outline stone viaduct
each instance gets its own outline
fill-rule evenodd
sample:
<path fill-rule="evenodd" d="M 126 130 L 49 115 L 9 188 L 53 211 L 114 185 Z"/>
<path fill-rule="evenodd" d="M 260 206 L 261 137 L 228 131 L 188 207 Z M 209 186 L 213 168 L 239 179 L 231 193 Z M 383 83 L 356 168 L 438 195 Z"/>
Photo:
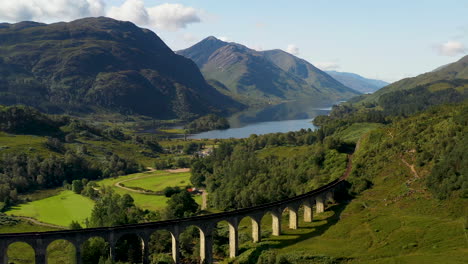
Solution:
<path fill-rule="evenodd" d="M 173 220 L 110 227 L 60 231 L 0 234 L 0 264 L 9 264 L 7 250 L 10 244 L 17 242 L 23 242 L 28 244 L 35 250 L 35 264 L 47 264 L 47 246 L 57 240 L 65 240 L 74 245 L 76 252 L 76 264 L 82 264 L 81 245 L 87 240 L 94 237 L 101 237 L 109 243 L 110 249 L 109 256 L 115 259 L 115 246 L 120 237 L 131 234 L 138 236 L 142 242 L 143 257 L 142 262 L 145 264 L 149 263 L 149 252 L 148 247 L 151 234 L 159 230 L 165 230 L 170 232 L 172 236 L 172 256 L 175 263 L 179 263 L 179 236 L 187 227 L 196 226 L 200 231 L 200 262 L 205 263 L 213 263 L 212 251 L 213 241 L 212 233 L 219 221 L 227 221 L 229 225 L 229 246 L 230 257 L 236 257 L 238 249 L 238 226 L 241 220 L 246 217 L 251 218 L 252 228 L 252 240 L 258 243 L 261 239 L 261 218 L 268 213 L 272 214 L 272 235 L 277 236 L 281 235 L 281 223 L 283 210 L 289 209 L 289 228 L 298 229 L 298 210 L 303 205 L 304 213 L 304 222 L 311 222 L 313 218 L 313 205 L 317 213 L 324 212 L 326 200 L 333 200 L 334 193 L 344 186 L 346 172 L 345 176 L 317 189 L 301 195 L 287 199 L 258 206 L 232 211 Z"/>

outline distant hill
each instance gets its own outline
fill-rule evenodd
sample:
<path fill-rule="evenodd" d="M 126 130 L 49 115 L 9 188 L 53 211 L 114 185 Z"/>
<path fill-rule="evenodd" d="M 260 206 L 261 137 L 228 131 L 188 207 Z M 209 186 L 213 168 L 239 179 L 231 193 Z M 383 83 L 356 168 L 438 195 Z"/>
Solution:
<path fill-rule="evenodd" d="M 259 100 L 276 102 L 307 97 L 322 101 L 328 101 L 332 102 L 349 98 L 359 93 L 343 85 L 309 63 L 283 51 L 277 50 L 259 52 L 236 43 L 230 43 L 222 41 L 214 37 L 209 37 L 189 48 L 177 52 L 177 53 L 193 60 L 200 68 L 206 79 L 212 79 L 219 91 L 248 103 Z"/>
<path fill-rule="evenodd" d="M 468 56 L 465 56 L 456 62 L 439 67 L 433 71 L 429 72 L 410 78 L 406 78 L 391 84 L 381 89 L 369 96 L 365 97 L 364 101 L 369 102 L 378 100 L 382 95 L 398 91 L 409 90 L 424 86 L 429 88 L 432 92 L 456 88 L 460 92 L 464 92 L 467 88 L 466 83 L 468 79 Z"/>
<path fill-rule="evenodd" d="M 369 79 L 354 73 L 345 72 L 329 71 L 325 71 L 335 79 L 348 87 L 363 93 L 372 93 L 389 84 L 385 81 L 373 79 Z"/>
<path fill-rule="evenodd" d="M 15 24 L 0 23 L 0 104 L 22 104 L 31 105 L 50 113 L 62 112 L 87 113 L 98 111 L 117 111 L 129 114 L 140 114 L 164 119 L 169 118 L 191 118 L 213 112 L 221 113 L 240 108 L 240 104 L 227 97 L 208 85 L 197 67 L 192 61 L 174 53 L 156 34 L 149 30 L 140 28 L 129 22 L 124 22 L 103 17 L 82 19 L 67 23 L 44 24 L 32 22 L 22 22 Z"/>

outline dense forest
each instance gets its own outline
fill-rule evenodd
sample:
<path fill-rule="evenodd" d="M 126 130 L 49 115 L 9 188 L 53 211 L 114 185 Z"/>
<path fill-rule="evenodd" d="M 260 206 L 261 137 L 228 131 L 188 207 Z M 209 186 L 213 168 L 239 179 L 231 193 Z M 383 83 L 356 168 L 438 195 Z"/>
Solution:
<path fill-rule="evenodd" d="M 88 150 L 89 145 L 84 143 L 88 140 L 100 142 L 116 142 L 120 144 L 127 142 L 145 150 L 148 155 L 153 155 L 165 151 L 153 137 L 134 135 L 126 135 L 120 129 L 109 127 L 91 125 L 84 121 L 64 116 L 54 116 L 41 113 L 30 107 L 18 106 L 2 107 L 0 109 L 0 133 L 8 133 L 4 135 L 34 135 L 44 139 L 40 149 L 29 148 L 23 151 L 10 151 L 9 147 L 0 146 L 3 151 L 0 156 L 0 204 L 3 208 L 18 202 L 18 195 L 40 189 L 58 187 L 77 179 L 86 179 L 91 180 L 127 174 L 143 170 L 142 166 L 131 159 L 122 157 L 115 153 L 106 150 L 97 160 Z M 11 136 L 12 141 L 17 140 Z"/>
<path fill-rule="evenodd" d="M 353 148 L 336 139 L 330 138 L 324 142 L 320 141 L 320 132 L 303 130 L 296 132 L 291 132 L 284 134 L 279 133 L 260 136 L 254 135 L 245 139 L 227 141 L 221 142 L 212 155 L 199 158 L 192 162 L 192 182 L 195 186 L 206 187 L 210 195 L 209 203 L 215 208 L 223 210 L 242 208 L 291 197 L 303 193 L 327 183 L 339 177 L 345 171 L 347 160 L 346 151 Z M 257 154 L 281 146 L 295 147 L 302 146 L 301 150 L 291 157 L 283 157 L 271 154 L 261 157 Z"/>
<path fill-rule="evenodd" d="M 468 161 L 464 154 L 467 140 L 468 101 L 456 104 L 446 102 L 461 102 L 467 94 L 459 93 L 451 88 L 431 93 L 424 87 L 419 87 L 414 89 L 392 92 L 382 95 L 378 105 L 373 105 L 368 108 L 346 104 L 334 107 L 332 113 L 328 116 L 320 116 L 315 122 L 321 125 L 325 135 L 330 135 L 350 126 L 354 123 L 369 122 L 376 122 L 387 124 L 386 129 L 375 130 L 368 135 L 367 140 L 372 140 L 372 149 L 365 150 L 364 154 L 358 160 L 352 174 L 353 188 L 354 192 L 358 193 L 371 186 L 373 177 L 387 158 L 393 154 L 398 153 L 402 156 L 411 154 L 417 160 L 417 166 L 426 168 L 430 171 L 426 184 L 436 198 L 443 199 L 453 196 L 468 197 L 468 191 Z M 376 110 L 381 107 L 384 110 Z"/>
<path fill-rule="evenodd" d="M 222 117 L 212 114 L 211 114 L 199 118 L 191 122 L 184 126 L 184 127 L 188 132 L 189 133 L 197 133 L 212 130 L 222 129 L 226 129 L 230 127 L 229 123 L 226 118 Z"/>

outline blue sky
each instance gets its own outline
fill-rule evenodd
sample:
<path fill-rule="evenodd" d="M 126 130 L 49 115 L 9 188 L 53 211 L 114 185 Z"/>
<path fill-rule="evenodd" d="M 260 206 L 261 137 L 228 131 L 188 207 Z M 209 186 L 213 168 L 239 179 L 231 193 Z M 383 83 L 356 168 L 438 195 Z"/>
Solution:
<path fill-rule="evenodd" d="M 443 65 L 457 60 L 468 52 L 468 1 L 452 0 L 377 1 L 373 0 L 292 0 L 288 1 L 246 0 L 225 1 L 221 0 L 108 0 L 60 0 L 61 4 L 67 1 L 91 3 L 94 9 L 77 12 L 49 11 L 36 15 L 31 15 L 31 20 L 43 20 L 47 22 L 62 20 L 71 20 L 81 16 L 98 15 L 106 15 L 125 20 L 129 20 L 154 31 L 174 50 L 185 48 L 210 35 L 234 41 L 255 49 L 272 49 L 277 48 L 288 50 L 322 68 L 353 72 L 369 77 L 392 81 L 426 72 Z M 2 17 L 1 13 L 15 14 L 11 9 L 19 0 L 3 0 L 0 4 L 0 20 L 12 22 L 30 18 L 24 15 L 32 12 L 17 12 L 17 16 Z M 30 0 L 40 5 L 42 0 Z M 141 15 L 139 8 L 145 9 Z"/>

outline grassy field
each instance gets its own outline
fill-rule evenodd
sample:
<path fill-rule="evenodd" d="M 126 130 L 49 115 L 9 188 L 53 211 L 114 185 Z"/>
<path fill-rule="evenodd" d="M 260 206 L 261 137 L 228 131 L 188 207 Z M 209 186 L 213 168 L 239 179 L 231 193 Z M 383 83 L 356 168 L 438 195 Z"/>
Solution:
<path fill-rule="evenodd" d="M 336 136 L 340 138 L 342 140 L 346 142 L 357 142 L 359 138 L 363 135 L 375 129 L 379 128 L 383 126 L 382 124 L 374 123 L 353 123 L 352 125 L 345 129 L 341 131 L 336 133 Z"/>
<path fill-rule="evenodd" d="M 138 187 L 155 191 L 162 191 L 167 186 L 180 186 L 180 181 L 185 181 L 184 186 L 189 183 L 190 173 L 175 173 L 169 174 L 164 171 L 156 171 L 154 172 L 147 172 L 134 174 L 113 178 L 105 179 L 97 182 L 98 185 L 103 186 L 108 186 L 115 190 L 116 193 L 122 194 L 130 194 L 134 200 L 136 205 L 142 209 L 159 210 L 165 207 L 168 199 L 167 197 L 160 195 L 154 195 L 132 192 L 115 186 L 116 183 L 134 178 L 145 177 L 138 180 L 137 184 L 133 184 L 132 181 L 127 181 L 123 183 L 126 186 Z M 164 182 L 170 179 L 174 176 L 174 180 L 170 180 L 174 185 Z M 150 187 L 155 184 L 163 188 L 152 188 Z M 199 201 L 201 201 L 201 198 L 196 197 Z M 151 184 L 146 183 L 151 181 Z"/>
<path fill-rule="evenodd" d="M 267 157 L 268 156 L 276 156 L 280 157 L 285 158 L 306 153 L 310 148 L 309 146 L 299 146 L 293 147 L 283 146 L 279 146 L 277 147 L 269 147 L 261 150 L 257 152 L 258 157 L 263 158 Z"/>
<path fill-rule="evenodd" d="M 74 192 L 65 190 L 56 195 L 43 199 L 31 202 L 14 207 L 6 213 L 12 215 L 28 217 L 36 219 L 42 222 L 66 227 L 74 220 L 82 223 L 91 213 L 94 203 L 91 199 L 85 197 L 74 193 Z"/>
<path fill-rule="evenodd" d="M 47 152 L 44 143 L 47 140 L 43 137 L 34 136 L 28 135 L 16 135 L 8 134 L 0 131 L 0 149 L 1 153 L 17 153 L 22 152 L 30 154 L 43 154 Z"/>
<path fill-rule="evenodd" d="M 142 178 L 128 181 L 123 184 L 127 187 L 137 187 L 153 191 L 161 191 L 165 188 L 170 186 L 171 187 L 177 186 L 180 187 L 184 187 L 191 184 L 190 181 L 190 172 L 184 173 L 168 173 L 154 174 L 150 173 L 145 175 L 143 173 Z"/>
<path fill-rule="evenodd" d="M 25 195 L 34 201 L 14 207 L 6 213 L 12 215 L 34 218 L 42 222 L 66 227 L 74 220 L 82 223 L 86 218 L 90 216 L 94 203 L 93 201 L 83 196 L 76 194 L 71 191 L 60 191 L 56 189 L 52 191 L 40 191 L 35 194 Z M 178 186 L 183 187 L 190 183 L 190 173 L 186 172 L 180 173 L 170 173 L 163 171 L 156 171 L 133 174 L 114 178 L 105 179 L 97 182 L 100 186 L 108 186 L 114 189 L 116 193 L 122 194 L 130 194 L 133 198 L 137 206 L 143 209 L 156 210 L 160 210 L 166 207 L 168 198 L 162 195 L 152 195 L 133 192 L 116 187 L 115 184 L 118 182 L 135 178 L 146 177 L 126 182 L 123 184 L 126 186 L 138 187 L 155 191 L 161 191 L 168 186 Z M 201 205 L 201 196 L 195 196 L 194 199 Z"/>

